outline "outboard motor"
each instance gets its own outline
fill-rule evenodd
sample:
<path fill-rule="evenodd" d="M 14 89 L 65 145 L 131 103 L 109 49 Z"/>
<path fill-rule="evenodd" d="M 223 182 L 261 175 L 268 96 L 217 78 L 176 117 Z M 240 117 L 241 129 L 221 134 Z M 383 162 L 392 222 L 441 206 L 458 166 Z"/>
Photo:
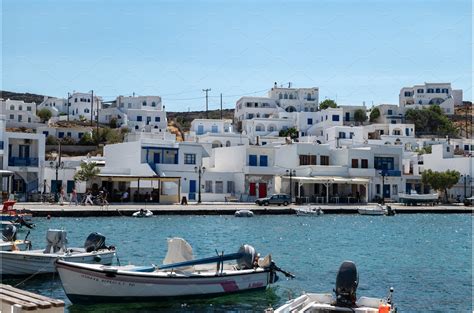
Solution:
<path fill-rule="evenodd" d="M 106 249 L 108 247 L 105 245 L 105 241 L 106 237 L 99 233 L 95 232 L 89 235 L 86 240 L 84 244 L 84 249 L 85 247 L 86 252 L 90 252 L 95 251 L 102 249 Z"/>
<path fill-rule="evenodd" d="M 239 269 L 250 269 L 254 268 L 254 263 L 257 256 L 258 256 L 256 252 L 255 248 L 249 245 L 245 244 L 240 247 L 237 253 L 243 254 L 241 255 L 243 256 L 237 259 L 237 264 Z"/>
<path fill-rule="evenodd" d="M 14 241 L 16 240 L 17 228 L 13 225 L 6 225 L 2 232 L 2 240 L 5 241 Z"/>
<path fill-rule="evenodd" d="M 46 237 L 47 245 L 44 251 L 44 253 L 53 253 L 64 252 L 68 249 L 66 248 L 67 240 L 67 232 L 64 230 L 49 229 L 47 232 Z"/>
<path fill-rule="evenodd" d="M 341 264 L 336 279 L 336 287 L 335 291 L 336 295 L 336 305 L 346 307 L 353 307 L 356 302 L 356 292 L 358 285 L 358 275 L 357 271 L 356 266 L 352 261 L 346 261 Z"/>

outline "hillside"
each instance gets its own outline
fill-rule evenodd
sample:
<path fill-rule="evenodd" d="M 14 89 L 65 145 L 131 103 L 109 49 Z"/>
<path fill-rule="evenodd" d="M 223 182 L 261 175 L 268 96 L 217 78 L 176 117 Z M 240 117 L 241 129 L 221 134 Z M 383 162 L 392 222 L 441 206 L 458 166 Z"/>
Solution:
<path fill-rule="evenodd" d="M 5 91 L 0 91 L 0 98 L 5 99 L 18 100 L 22 100 L 26 103 L 36 102 L 34 103 L 39 104 L 44 101 L 43 100 L 45 96 L 43 95 L 34 94 L 28 93 L 20 93 Z"/>

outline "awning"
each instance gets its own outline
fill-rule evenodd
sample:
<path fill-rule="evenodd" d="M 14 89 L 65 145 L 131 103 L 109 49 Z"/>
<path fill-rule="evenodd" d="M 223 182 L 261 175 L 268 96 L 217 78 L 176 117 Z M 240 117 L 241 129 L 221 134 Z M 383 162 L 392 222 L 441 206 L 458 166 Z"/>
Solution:
<path fill-rule="evenodd" d="M 12 171 L 4 170 L 0 170 L 0 176 L 12 176 L 14 173 Z"/>
<path fill-rule="evenodd" d="M 175 177 L 147 176 L 125 175 L 115 174 L 98 174 L 97 177 L 102 178 L 104 178 L 113 181 L 119 181 L 123 182 L 128 181 L 128 182 L 133 181 L 155 181 L 170 182 L 174 182 L 181 179 L 181 177 Z"/>
<path fill-rule="evenodd" d="M 351 178 L 340 177 L 328 176 L 318 176 L 308 177 L 292 176 L 291 179 L 297 181 L 305 183 L 336 183 L 359 184 L 366 184 L 370 182 L 370 180 L 366 178 L 357 177 Z M 286 179 L 290 179 L 290 176 L 282 176 L 282 178 Z"/>

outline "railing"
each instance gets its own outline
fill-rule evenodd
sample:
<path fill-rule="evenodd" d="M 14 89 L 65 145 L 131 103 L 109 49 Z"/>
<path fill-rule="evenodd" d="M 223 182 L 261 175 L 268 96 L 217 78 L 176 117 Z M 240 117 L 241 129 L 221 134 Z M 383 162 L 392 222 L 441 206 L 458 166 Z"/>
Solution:
<path fill-rule="evenodd" d="M 381 176 L 383 172 L 384 177 L 385 176 L 399 176 L 397 177 L 401 176 L 401 171 L 399 170 L 381 170 Z"/>
<path fill-rule="evenodd" d="M 37 167 L 39 163 L 38 160 L 38 158 L 25 158 L 15 157 L 11 157 L 10 159 L 9 157 L 8 164 L 10 166 L 33 166 Z"/>

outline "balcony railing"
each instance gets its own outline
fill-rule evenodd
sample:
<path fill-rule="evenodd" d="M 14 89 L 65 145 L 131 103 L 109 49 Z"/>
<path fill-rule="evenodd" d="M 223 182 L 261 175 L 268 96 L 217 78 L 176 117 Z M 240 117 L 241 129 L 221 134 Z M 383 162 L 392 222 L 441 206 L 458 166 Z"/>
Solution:
<path fill-rule="evenodd" d="M 32 166 L 37 167 L 39 163 L 38 160 L 38 158 L 25 158 L 15 157 L 11 157 L 10 159 L 9 157 L 8 165 L 11 166 Z"/>
<path fill-rule="evenodd" d="M 401 171 L 399 170 L 380 170 L 380 174 L 386 176 L 396 176 L 400 177 L 401 175 Z"/>

